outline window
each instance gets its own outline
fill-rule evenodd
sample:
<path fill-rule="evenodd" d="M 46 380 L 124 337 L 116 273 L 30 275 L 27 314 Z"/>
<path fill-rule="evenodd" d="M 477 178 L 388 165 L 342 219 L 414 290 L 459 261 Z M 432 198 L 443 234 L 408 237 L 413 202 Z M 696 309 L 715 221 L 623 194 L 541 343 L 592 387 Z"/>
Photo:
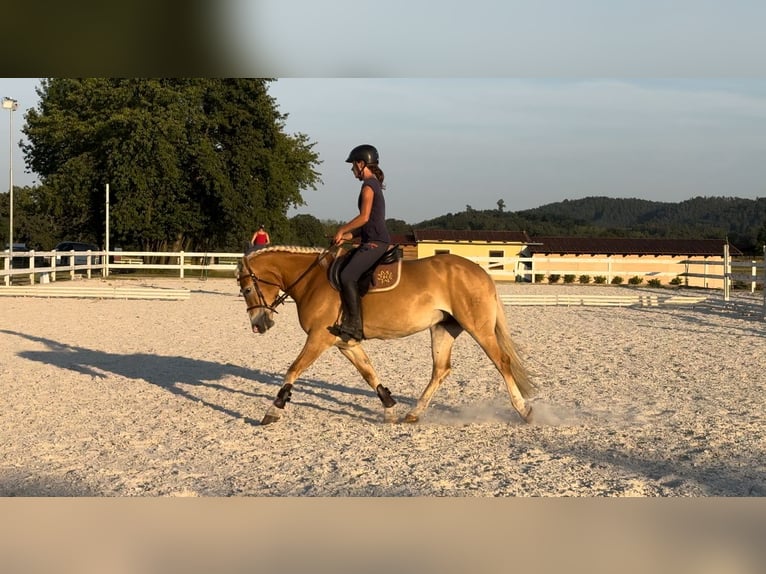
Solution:
<path fill-rule="evenodd" d="M 447 249 L 435 249 L 434 252 L 435 255 L 444 254 L 449 254 L 451 250 Z"/>
<path fill-rule="evenodd" d="M 500 262 L 489 260 L 489 270 L 504 270 L 504 265 Z M 489 250 L 489 258 L 497 258 L 501 259 L 504 258 L 504 251 L 500 250 Z"/>

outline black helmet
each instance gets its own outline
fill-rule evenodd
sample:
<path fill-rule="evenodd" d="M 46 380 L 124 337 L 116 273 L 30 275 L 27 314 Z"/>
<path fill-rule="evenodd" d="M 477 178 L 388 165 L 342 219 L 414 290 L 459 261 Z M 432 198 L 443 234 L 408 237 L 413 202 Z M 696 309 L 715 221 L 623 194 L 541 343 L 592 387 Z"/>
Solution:
<path fill-rule="evenodd" d="M 377 149 L 373 146 L 368 144 L 363 144 L 352 149 L 346 161 L 347 162 L 364 161 L 366 165 L 377 165 L 379 161 L 379 157 Z"/>

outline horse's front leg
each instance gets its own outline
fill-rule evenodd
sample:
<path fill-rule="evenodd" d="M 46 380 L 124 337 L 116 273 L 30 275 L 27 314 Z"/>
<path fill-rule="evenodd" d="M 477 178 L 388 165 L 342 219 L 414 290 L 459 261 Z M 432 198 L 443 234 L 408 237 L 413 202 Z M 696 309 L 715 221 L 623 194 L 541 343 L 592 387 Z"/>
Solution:
<path fill-rule="evenodd" d="M 284 413 L 286 404 L 290 399 L 293 385 L 296 379 L 325 351 L 332 346 L 335 338 L 325 331 L 318 330 L 310 332 L 302 350 L 286 372 L 284 383 L 280 389 L 273 403 L 268 409 L 261 422 L 262 426 L 273 423 L 281 419 Z"/>
<path fill-rule="evenodd" d="M 368 356 L 360 344 L 339 344 L 338 347 L 342 354 L 347 357 L 360 373 L 364 379 L 377 394 L 384 406 L 384 421 L 388 423 L 398 422 L 395 412 L 395 408 L 396 402 L 391 396 L 389 389 L 385 387 L 380 383 L 377 375 Z"/>

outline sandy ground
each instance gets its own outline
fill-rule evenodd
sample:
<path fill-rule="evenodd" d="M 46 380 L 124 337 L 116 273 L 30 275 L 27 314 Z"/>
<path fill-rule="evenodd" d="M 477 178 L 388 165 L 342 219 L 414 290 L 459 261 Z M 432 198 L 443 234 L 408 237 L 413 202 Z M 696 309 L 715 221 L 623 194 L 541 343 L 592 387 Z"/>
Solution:
<path fill-rule="evenodd" d="M 760 295 L 735 294 L 735 303 L 723 304 L 721 291 L 709 291 L 710 301 L 695 307 L 505 307 L 511 332 L 539 388 L 533 403 L 540 420 L 536 425 L 523 424 L 513 409 L 501 378 L 475 343 L 465 334 L 455 344 L 452 373 L 439 390 L 420 424 L 383 424 L 381 403 L 345 358 L 335 348 L 325 353 L 299 380 L 283 421 L 264 427 L 258 424 L 304 340 L 292 302 L 283 306 L 274 328 L 264 335 L 253 335 L 234 279 L 164 279 L 90 280 L 89 285 L 152 285 L 190 288 L 190 300 L 174 301 L 1 297 L 0 305 L 0 496 L 262 496 L 681 497 L 766 495 L 766 444 L 764 410 L 766 331 Z M 366 341 L 368 353 L 403 416 L 426 385 L 430 372 L 429 334 L 421 333 L 399 341 Z M 500 285 L 505 293 L 550 293 L 552 289 L 599 294 L 624 293 L 625 287 L 591 286 Z"/>

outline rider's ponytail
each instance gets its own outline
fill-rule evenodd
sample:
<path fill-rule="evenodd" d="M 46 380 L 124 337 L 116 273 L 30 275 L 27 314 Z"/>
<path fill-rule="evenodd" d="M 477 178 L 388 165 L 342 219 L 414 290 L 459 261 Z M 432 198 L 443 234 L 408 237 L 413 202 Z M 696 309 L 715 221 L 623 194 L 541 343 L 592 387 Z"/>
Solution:
<path fill-rule="evenodd" d="M 381 183 L 381 187 L 385 189 L 385 185 L 383 185 L 384 179 L 384 172 L 380 169 L 378 165 L 367 165 L 366 167 L 372 172 L 379 181 Z"/>

